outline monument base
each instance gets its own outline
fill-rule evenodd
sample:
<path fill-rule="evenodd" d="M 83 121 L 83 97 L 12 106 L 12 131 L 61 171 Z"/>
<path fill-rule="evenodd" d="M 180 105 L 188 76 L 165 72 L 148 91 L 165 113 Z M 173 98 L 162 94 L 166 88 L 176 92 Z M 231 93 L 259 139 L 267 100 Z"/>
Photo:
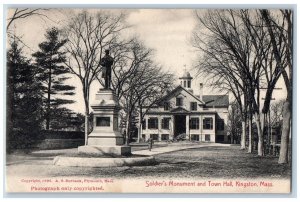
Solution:
<path fill-rule="evenodd" d="M 88 136 L 88 145 L 93 146 L 120 146 L 124 145 L 123 136 L 117 131 L 112 131 L 106 132 L 108 131 L 101 131 L 95 130 L 90 134 Z"/>
<path fill-rule="evenodd" d="M 93 145 L 88 145 L 86 146 L 82 146 L 78 147 L 78 150 L 79 154 L 86 154 L 94 156 L 130 156 L 131 154 L 131 147 L 129 146 L 124 145 L 120 146 L 100 146 L 96 145 L 92 146 Z"/>
<path fill-rule="evenodd" d="M 145 166 L 156 165 L 157 163 L 154 157 L 152 156 L 148 156 L 140 157 L 142 156 L 137 157 L 119 158 L 103 158 L 91 157 L 87 158 L 81 157 L 57 156 L 53 161 L 53 164 L 59 166 L 64 166 L 85 167 L 111 167 L 132 166 Z"/>

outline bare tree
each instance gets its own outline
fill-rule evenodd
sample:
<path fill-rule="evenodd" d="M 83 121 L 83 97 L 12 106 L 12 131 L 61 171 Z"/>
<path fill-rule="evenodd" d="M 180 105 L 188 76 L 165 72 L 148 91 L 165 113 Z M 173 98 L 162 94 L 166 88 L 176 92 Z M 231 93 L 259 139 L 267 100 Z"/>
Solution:
<path fill-rule="evenodd" d="M 281 119 L 282 121 L 283 112 L 283 108 L 285 101 L 286 100 L 280 100 L 278 101 L 277 101 L 271 104 L 270 108 L 270 112 L 271 126 L 275 127 L 279 125 L 280 125 Z"/>
<path fill-rule="evenodd" d="M 204 26 L 209 32 L 206 31 L 202 32 L 194 32 L 192 43 L 194 47 L 200 50 L 200 59 L 196 67 L 201 75 L 202 74 L 210 84 L 210 85 L 219 89 L 231 92 L 234 96 L 239 106 L 242 116 L 242 124 L 241 149 L 246 149 L 246 135 L 247 113 L 247 107 L 249 104 L 248 93 L 250 89 L 249 86 L 251 85 L 246 78 L 245 72 L 240 69 L 241 63 L 245 64 L 249 63 L 252 47 L 248 35 L 239 35 L 237 27 L 236 17 L 233 11 L 229 10 L 230 11 L 216 11 L 208 12 L 203 16 L 197 13 L 197 18 L 201 27 Z"/>
<path fill-rule="evenodd" d="M 173 86 L 172 87 L 173 79 L 173 75 L 162 71 L 162 68 L 158 66 L 154 66 L 150 68 L 149 68 L 147 72 L 144 74 L 144 79 L 139 82 L 139 87 L 136 91 L 138 102 L 137 101 L 137 106 L 139 110 L 138 135 L 138 141 L 140 141 L 142 128 L 142 125 L 144 117 L 151 107 L 157 103 L 165 93 L 171 90 Z"/>
<path fill-rule="evenodd" d="M 141 135 L 142 122 L 145 115 L 148 111 L 148 109 L 152 107 L 163 95 L 172 85 L 172 75 L 164 72 L 161 69 L 161 67 L 153 65 L 149 64 L 145 64 L 139 68 L 134 75 L 134 77 L 130 78 L 127 82 L 130 87 L 128 91 L 124 95 L 124 101 L 126 108 L 127 116 L 126 121 L 127 141 L 130 137 L 131 128 L 132 124 L 131 122 L 136 113 L 138 116 L 138 142 Z"/>
<path fill-rule="evenodd" d="M 274 14 L 267 10 L 261 10 L 260 12 L 266 24 L 271 40 L 273 54 L 276 61 L 277 67 L 282 74 L 285 84 L 287 91 L 287 97 L 283 107 L 283 124 L 281 140 L 280 154 L 278 163 L 287 163 L 288 161 L 290 126 L 291 128 L 292 98 L 292 83 L 293 63 L 292 59 L 293 51 L 293 23 L 292 19 L 293 15 L 291 10 L 281 10 L 281 18 L 276 20 L 275 19 Z"/>
<path fill-rule="evenodd" d="M 253 77 L 254 81 L 256 84 L 256 89 L 250 91 L 249 97 L 252 102 L 251 108 L 254 113 L 255 121 L 257 126 L 259 139 L 258 142 L 258 155 L 264 155 L 264 130 L 266 129 L 265 124 L 267 119 L 267 115 L 270 109 L 270 104 L 272 97 L 273 92 L 275 88 L 277 82 L 281 75 L 281 71 L 276 64 L 271 49 L 270 37 L 266 28 L 265 23 L 260 14 L 258 10 L 242 10 L 239 12 L 239 16 L 244 24 L 247 32 L 251 38 L 250 39 L 254 49 L 256 58 L 256 68 L 261 69 L 262 73 L 255 78 Z M 260 90 L 262 87 L 266 89 L 262 110 L 260 112 L 260 99 L 259 101 Z M 283 52 L 282 44 L 280 44 L 279 50 Z M 246 77 L 250 80 L 252 80 L 250 76 Z"/>
<path fill-rule="evenodd" d="M 33 16 L 38 16 L 48 18 L 46 14 L 43 13 L 48 10 L 50 9 L 44 9 L 38 8 L 34 9 L 26 8 L 16 8 L 12 13 L 12 15 L 7 19 L 7 23 L 6 30 L 8 33 L 11 26 L 14 22 L 18 20 L 27 18 Z"/>
<path fill-rule="evenodd" d="M 114 45 L 118 44 L 120 32 L 127 27 L 123 24 L 124 14 L 115 15 L 105 12 L 99 12 L 92 14 L 85 11 L 70 19 L 69 23 L 65 28 L 65 33 L 68 39 L 65 49 L 69 57 L 68 61 L 65 63 L 72 73 L 78 77 L 81 83 L 85 106 L 85 144 L 87 144 L 87 139 L 89 124 L 89 108 L 90 88 L 91 84 L 97 77 L 102 70 L 100 63 L 102 57 L 105 49 L 107 49 Z"/>
<path fill-rule="evenodd" d="M 8 17 L 6 20 L 7 24 L 6 29 L 6 33 L 9 39 L 10 39 L 13 41 L 17 41 L 19 42 L 26 47 L 30 49 L 31 49 L 28 45 L 24 43 L 21 36 L 17 36 L 15 32 L 15 28 L 16 28 L 15 22 L 19 21 L 23 19 L 27 19 L 31 17 L 36 16 L 41 17 L 39 18 L 45 21 L 47 20 L 53 21 L 48 17 L 46 12 L 50 10 L 51 9 L 46 9 L 38 8 L 34 9 L 28 8 L 10 8 L 8 12 Z M 15 26 L 14 27 L 14 28 L 11 27 Z"/>
<path fill-rule="evenodd" d="M 132 128 L 132 121 L 136 114 L 140 114 L 138 125 L 141 127 L 141 122 L 143 114 L 141 108 L 146 104 L 151 106 L 154 102 L 160 98 L 166 87 L 170 85 L 171 81 L 171 75 L 162 71 L 160 67 L 153 62 L 153 50 L 148 48 L 141 42 L 136 37 L 127 42 L 123 42 L 121 46 L 113 47 L 115 62 L 112 68 L 113 72 L 112 87 L 116 93 L 118 98 L 122 102 L 125 115 L 124 121 L 126 124 L 126 143 L 129 144 L 130 135 Z M 98 79 L 100 83 L 104 82 L 99 78 Z"/>
<path fill-rule="evenodd" d="M 241 126 L 242 121 L 242 117 L 239 108 L 240 107 L 236 100 L 235 101 L 230 103 L 230 108 L 228 116 L 228 130 L 230 137 L 230 143 L 232 144 L 236 144 L 240 142 L 241 135 L 242 133 L 242 124 Z"/>
<path fill-rule="evenodd" d="M 209 34 L 198 35 L 197 40 L 204 44 L 204 41 L 210 41 L 201 50 L 207 55 L 204 62 L 211 68 L 208 70 L 217 69 L 217 71 L 213 71 L 213 75 L 216 79 L 223 78 L 219 83 L 223 81 L 227 81 L 227 86 L 234 84 L 238 85 L 242 92 L 244 97 L 244 113 L 247 112 L 248 105 L 254 115 L 258 133 L 258 155 L 264 155 L 263 145 L 264 141 L 263 132 L 266 115 L 269 110 L 270 102 L 274 88 L 282 72 L 275 63 L 272 56 L 270 42 L 270 38 L 263 19 L 261 17 L 258 10 L 220 10 L 207 13 L 204 17 L 197 17 L 204 27 L 209 30 Z M 264 100 L 262 112 L 260 109 L 260 89 L 266 85 L 267 91 Z M 231 92 L 235 95 L 234 91 L 231 87 Z M 245 124 L 247 119 L 245 114 Z M 244 141 L 242 137 L 242 146 Z M 282 52 L 282 47 L 279 52 Z"/>
<path fill-rule="evenodd" d="M 141 66 L 147 65 L 152 62 L 153 50 L 145 47 L 137 38 L 131 38 L 133 39 L 123 41 L 116 46 L 111 47 L 114 54 L 114 63 L 112 67 L 113 76 L 112 79 L 112 88 L 116 93 L 119 100 L 123 97 L 125 93 L 131 89 L 131 86 L 127 84 L 131 79 L 135 77 Z M 99 82 L 103 85 L 103 81 L 98 77 Z"/>

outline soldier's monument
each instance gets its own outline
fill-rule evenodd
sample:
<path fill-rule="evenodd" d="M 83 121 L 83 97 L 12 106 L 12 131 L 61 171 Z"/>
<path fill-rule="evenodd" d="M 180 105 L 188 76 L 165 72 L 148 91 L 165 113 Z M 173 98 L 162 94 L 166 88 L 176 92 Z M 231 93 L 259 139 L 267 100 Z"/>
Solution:
<path fill-rule="evenodd" d="M 109 54 L 109 50 L 105 50 L 105 55 L 100 62 L 104 69 L 102 77 L 105 79 L 105 84 L 103 89 L 101 89 L 97 92 L 95 100 L 91 102 L 91 107 L 94 111 L 93 126 L 93 131 L 88 136 L 88 144 L 85 146 L 80 146 L 78 149 L 79 153 L 91 154 L 96 155 L 105 155 L 116 156 L 120 155 L 125 156 L 131 154 L 131 147 L 124 145 L 123 137 L 120 132 L 119 127 L 119 114 L 120 106 L 114 91 L 110 88 L 111 84 L 111 67 L 114 61 L 114 60 Z"/>

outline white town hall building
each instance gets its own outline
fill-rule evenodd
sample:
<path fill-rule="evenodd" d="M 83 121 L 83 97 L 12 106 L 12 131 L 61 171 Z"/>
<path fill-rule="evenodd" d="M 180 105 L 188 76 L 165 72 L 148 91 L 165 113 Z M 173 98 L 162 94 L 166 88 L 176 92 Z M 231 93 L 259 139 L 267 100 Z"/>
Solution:
<path fill-rule="evenodd" d="M 147 111 L 144 117 L 142 129 L 141 133 L 144 140 L 148 140 L 150 137 L 157 141 L 166 141 L 174 139 L 180 135 L 185 137 L 188 140 L 206 142 L 227 142 L 227 127 L 229 100 L 228 95 L 203 95 L 203 85 L 201 82 L 199 95 L 195 95 L 191 86 L 192 78 L 189 72 L 185 72 L 183 76 L 179 78 L 181 83 L 179 86 L 169 93 L 161 98 L 155 105 L 150 108 L 146 109 Z"/>

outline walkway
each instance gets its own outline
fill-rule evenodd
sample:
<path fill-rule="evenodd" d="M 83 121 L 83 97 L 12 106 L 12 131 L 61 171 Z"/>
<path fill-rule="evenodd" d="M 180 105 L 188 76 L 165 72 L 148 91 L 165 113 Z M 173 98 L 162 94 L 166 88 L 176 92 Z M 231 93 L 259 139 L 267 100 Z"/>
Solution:
<path fill-rule="evenodd" d="M 164 147 L 153 148 L 150 152 L 147 148 L 147 150 L 141 150 L 132 152 L 132 154 L 139 155 L 155 155 L 165 153 L 182 150 L 189 149 L 205 147 L 210 147 L 219 146 L 226 147 L 231 145 L 229 144 L 211 143 L 196 144 L 196 145 L 187 144 L 173 143 L 168 146 Z"/>

